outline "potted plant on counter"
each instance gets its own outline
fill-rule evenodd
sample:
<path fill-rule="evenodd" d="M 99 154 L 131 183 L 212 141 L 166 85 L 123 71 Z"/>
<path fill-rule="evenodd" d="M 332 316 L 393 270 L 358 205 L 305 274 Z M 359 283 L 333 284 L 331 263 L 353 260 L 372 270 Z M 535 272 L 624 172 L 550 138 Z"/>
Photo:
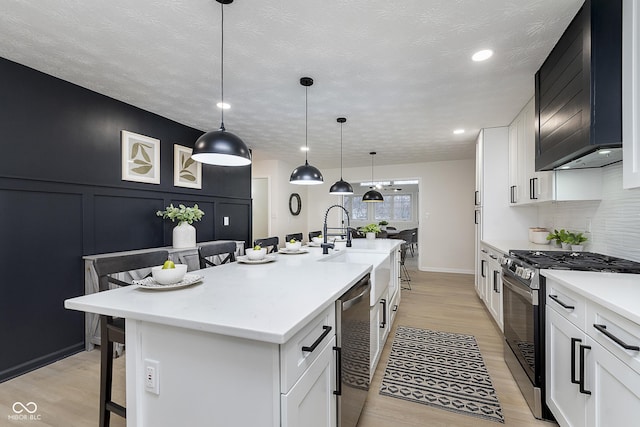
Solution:
<path fill-rule="evenodd" d="M 571 246 L 571 250 L 574 251 L 578 251 L 576 252 L 582 251 L 584 247 L 583 244 L 584 243 L 588 240 L 586 236 L 584 236 L 582 232 L 575 233 L 571 232 L 567 234 L 569 234 L 569 238 L 568 240 Z"/>
<path fill-rule="evenodd" d="M 163 211 L 157 211 L 155 215 L 160 216 L 164 219 L 171 219 L 172 222 L 178 221 L 178 225 L 173 228 L 173 248 L 188 248 L 196 246 L 196 229 L 191 225 L 194 221 L 198 221 L 203 217 L 204 212 L 198 208 L 197 203 L 192 207 L 187 207 L 181 203 L 177 208 L 171 204 Z"/>
<path fill-rule="evenodd" d="M 550 233 L 549 234 L 546 238 L 548 240 L 552 242 L 555 247 L 561 247 L 562 239 L 562 235 L 566 235 L 566 231 L 562 228 L 559 232 L 556 228 L 554 231 Z"/>
<path fill-rule="evenodd" d="M 375 239 L 376 234 L 380 232 L 381 230 L 378 224 L 372 223 L 367 225 L 360 228 L 360 232 L 365 233 L 367 239 Z"/>

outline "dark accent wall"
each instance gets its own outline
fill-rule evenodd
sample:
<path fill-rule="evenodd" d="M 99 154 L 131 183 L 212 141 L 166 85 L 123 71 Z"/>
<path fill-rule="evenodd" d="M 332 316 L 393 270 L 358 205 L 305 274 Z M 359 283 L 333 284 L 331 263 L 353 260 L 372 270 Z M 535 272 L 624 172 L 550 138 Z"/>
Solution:
<path fill-rule="evenodd" d="M 0 286 L 0 382 L 84 349 L 84 313 L 63 309 L 64 299 L 84 294 L 83 255 L 171 245 L 173 223 L 154 215 L 170 203 L 198 204 L 206 213 L 202 221 L 195 223 L 198 241 L 225 239 L 250 241 L 251 196 L 251 166 L 235 168 L 204 165 L 202 190 L 173 187 L 173 144 L 191 147 L 202 131 L 181 124 L 10 61 L 0 58 L 0 258 L 4 271 Z M 161 181 L 159 185 L 121 181 L 121 147 L 120 136 L 122 129 L 159 139 L 161 143 Z M 229 226 L 223 226 L 223 216 L 230 216 Z"/>

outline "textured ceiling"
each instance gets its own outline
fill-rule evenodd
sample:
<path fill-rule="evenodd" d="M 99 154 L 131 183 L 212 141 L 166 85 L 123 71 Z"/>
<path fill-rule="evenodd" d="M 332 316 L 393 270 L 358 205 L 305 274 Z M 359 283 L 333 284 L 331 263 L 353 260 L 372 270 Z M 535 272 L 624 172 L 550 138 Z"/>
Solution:
<path fill-rule="evenodd" d="M 298 149 L 305 144 L 305 89 L 298 83 L 301 76 L 311 76 L 316 83 L 308 89 L 308 125 L 309 163 L 321 168 L 339 166 L 340 127 L 335 118 L 344 115 L 344 167 L 370 165 L 369 151 L 377 150 L 376 165 L 472 158 L 474 138 L 480 128 L 507 125 L 533 94 L 533 76 L 583 1 L 579 0 L 271 0 L 238 0 L 225 7 L 225 100 L 233 107 L 225 112 L 226 129 L 240 136 L 260 159 L 280 159 L 292 164 L 304 163 L 304 154 Z M 212 0 L 2 0 L 0 19 L 0 56 L 205 131 L 219 127 L 220 112 L 215 105 L 220 99 L 220 4 Z M 470 54 L 482 48 L 492 48 L 496 54 L 484 63 L 473 63 Z M 455 128 L 467 129 L 464 135 L 452 135 Z"/>

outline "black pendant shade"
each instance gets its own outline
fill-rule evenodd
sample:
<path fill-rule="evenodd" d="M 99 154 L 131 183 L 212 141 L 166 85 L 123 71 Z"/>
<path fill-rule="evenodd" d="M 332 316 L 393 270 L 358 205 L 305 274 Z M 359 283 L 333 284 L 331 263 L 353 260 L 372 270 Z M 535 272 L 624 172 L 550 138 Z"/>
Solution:
<path fill-rule="evenodd" d="M 305 164 L 298 167 L 294 169 L 290 177 L 290 183 L 294 184 L 303 185 L 317 185 L 323 183 L 323 177 L 321 173 L 318 169 L 313 166 L 308 164 L 308 161 L 305 161 Z"/>
<path fill-rule="evenodd" d="M 339 124 L 340 122 L 341 136 L 341 151 L 340 155 L 341 165 L 341 175 L 340 180 L 334 183 L 330 188 L 329 193 L 333 195 L 349 195 L 353 194 L 353 187 L 347 182 L 343 180 L 342 175 L 342 161 L 343 157 L 342 152 L 342 125 L 346 122 L 347 118 L 341 117 L 336 119 Z"/>
<path fill-rule="evenodd" d="M 191 157 L 195 160 L 202 163 L 227 166 L 243 166 L 251 164 L 251 154 L 248 148 L 242 140 L 236 135 L 221 128 L 218 130 L 208 132 L 199 137 L 194 146 L 194 149 Z"/>
<path fill-rule="evenodd" d="M 323 177 L 320 171 L 315 167 L 308 164 L 308 143 L 307 139 L 308 125 L 308 103 L 307 99 L 308 91 L 308 87 L 313 84 L 313 79 L 309 77 L 302 77 L 300 80 L 300 84 L 305 87 L 305 146 L 307 149 L 305 152 L 305 164 L 294 169 L 290 177 L 290 183 L 300 185 L 314 185 L 323 184 Z"/>
<path fill-rule="evenodd" d="M 353 194 L 353 188 L 349 183 L 345 181 L 341 178 L 341 179 L 333 184 L 330 189 L 330 194 L 335 195 L 349 195 Z"/>
<path fill-rule="evenodd" d="M 384 200 L 382 194 L 374 189 L 374 187 L 371 187 L 371 189 L 363 195 L 362 201 L 365 202 L 372 202 L 374 203 L 379 202 L 383 202 Z M 368 153 L 372 156 L 372 177 L 371 181 L 373 186 L 373 162 L 374 156 L 378 153 L 374 152 L 373 152 Z"/>
<path fill-rule="evenodd" d="M 239 137 L 232 133 L 226 131 L 224 125 L 224 109 L 221 109 L 221 124 L 218 130 L 208 132 L 199 137 L 195 143 L 191 157 L 196 161 L 208 164 L 224 166 L 243 166 L 251 164 L 251 153 L 247 146 Z M 232 0 L 215 0 L 221 4 L 221 103 L 224 103 L 224 5 L 234 2 Z"/>
<path fill-rule="evenodd" d="M 381 193 L 373 189 L 371 189 L 363 195 L 363 202 L 382 202 L 384 201 L 383 197 Z"/>

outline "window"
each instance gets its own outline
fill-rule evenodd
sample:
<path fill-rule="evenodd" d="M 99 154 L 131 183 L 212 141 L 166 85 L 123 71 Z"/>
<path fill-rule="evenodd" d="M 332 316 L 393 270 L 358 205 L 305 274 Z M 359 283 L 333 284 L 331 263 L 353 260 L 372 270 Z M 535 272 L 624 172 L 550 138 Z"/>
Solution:
<path fill-rule="evenodd" d="M 413 201 L 412 194 L 404 194 L 400 195 L 385 195 L 382 203 L 366 203 L 362 201 L 362 195 L 344 196 L 344 206 L 350 213 L 351 219 L 357 221 L 363 221 L 378 222 L 383 220 L 394 221 L 412 221 Z"/>

